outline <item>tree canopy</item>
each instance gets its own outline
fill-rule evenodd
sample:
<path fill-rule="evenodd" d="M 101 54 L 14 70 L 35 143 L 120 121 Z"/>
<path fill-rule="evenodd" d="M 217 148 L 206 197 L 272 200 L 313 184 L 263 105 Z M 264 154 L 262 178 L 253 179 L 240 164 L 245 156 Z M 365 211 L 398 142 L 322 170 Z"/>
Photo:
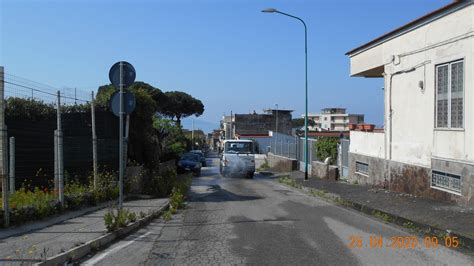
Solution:
<path fill-rule="evenodd" d="M 181 119 L 193 115 L 198 116 L 202 115 L 204 111 L 204 107 L 203 103 L 199 100 L 184 92 L 178 91 L 170 91 L 165 93 L 165 98 L 166 102 L 160 111 L 164 115 L 176 120 L 177 124 L 180 125 Z"/>

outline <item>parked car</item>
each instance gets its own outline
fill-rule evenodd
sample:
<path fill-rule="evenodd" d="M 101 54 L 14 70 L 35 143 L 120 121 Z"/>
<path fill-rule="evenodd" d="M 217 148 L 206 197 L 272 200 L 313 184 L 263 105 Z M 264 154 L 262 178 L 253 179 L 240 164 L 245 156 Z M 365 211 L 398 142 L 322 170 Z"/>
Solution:
<path fill-rule="evenodd" d="M 223 152 L 220 163 L 220 173 L 224 176 L 232 175 L 236 174 L 243 175 L 248 178 L 253 178 L 255 170 L 255 165 L 254 142 L 251 140 L 225 140 L 224 143 L 224 147 Z"/>
<path fill-rule="evenodd" d="M 192 150 L 189 152 L 196 154 L 198 154 L 200 157 L 200 161 L 203 167 L 206 167 L 207 165 L 206 159 L 204 153 L 200 150 Z"/>
<path fill-rule="evenodd" d="M 200 176 L 201 172 L 201 160 L 199 155 L 194 153 L 184 153 L 178 162 L 178 172 L 182 173 L 188 171 L 189 171 L 193 172 L 195 176 Z"/>

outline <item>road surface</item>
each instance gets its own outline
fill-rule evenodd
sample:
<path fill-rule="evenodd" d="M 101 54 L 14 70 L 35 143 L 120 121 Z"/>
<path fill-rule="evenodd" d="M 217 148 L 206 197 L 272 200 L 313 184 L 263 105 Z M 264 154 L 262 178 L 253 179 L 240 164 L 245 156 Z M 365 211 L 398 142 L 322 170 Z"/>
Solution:
<path fill-rule="evenodd" d="M 402 228 L 386 224 L 381 220 L 324 201 L 318 198 L 309 196 L 281 185 L 271 179 L 257 176 L 254 180 L 234 178 L 223 178 L 218 174 L 218 158 L 208 158 L 209 167 L 203 168 L 201 177 L 194 178 L 188 207 L 174 216 L 172 220 L 167 222 L 158 219 L 126 238 L 82 262 L 87 265 L 193 265 L 226 264 L 305 265 L 367 265 L 396 264 L 400 265 L 429 264 L 474 265 L 473 257 L 461 253 L 454 249 L 449 249 L 441 246 L 430 248 L 425 247 L 422 236 L 415 235 Z M 409 248 L 391 247 L 393 237 L 405 237 L 412 236 L 407 238 Z"/>

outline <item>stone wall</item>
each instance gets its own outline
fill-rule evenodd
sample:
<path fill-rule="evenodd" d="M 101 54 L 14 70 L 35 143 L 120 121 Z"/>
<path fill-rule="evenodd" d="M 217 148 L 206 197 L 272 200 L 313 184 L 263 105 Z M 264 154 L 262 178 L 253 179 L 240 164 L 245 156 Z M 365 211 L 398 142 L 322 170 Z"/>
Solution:
<path fill-rule="evenodd" d="M 316 161 L 312 161 L 311 164 L 312 169 L 311 174 L 311 175 L 319 178 L 324 179 L 335 181 L 338 180 L 338 167 L 333 165 L 326 164 L 323 162 Z"/>
<path fill-rule="evenodd" d="M 297 169 L 297 160 L 272 154 L 273 153 L 268 153 L 267 157 L 267 161 L 270 168 L 273 170 L 281 172 L 288 172 L 293 171 Z"/>
<path fill-rule="evenodd" d="M 449 162 L 444 160 L 432 159 L 432 168 L 433 169 L 391 161 L 389 170 L 389 164 L 385 164 L 385 160 L 378 158 L 351 153 L 349 153 L 349 176 L 348 180 L 352 183 L 356 182 L 360 184 L 388 189 L 395 192 L 406 193 L 420 197 L 456 203 L 463 205 L 474 206 L 474 165 L 458 162 Z M 462 184 L 461 195 L 458 195 L 431 187 L 431 179 L 432 169 L 457 175 L 462 176 Z M 356 173 L 356 161 L 362 162 L 368 164 L 368 174 Z"/>

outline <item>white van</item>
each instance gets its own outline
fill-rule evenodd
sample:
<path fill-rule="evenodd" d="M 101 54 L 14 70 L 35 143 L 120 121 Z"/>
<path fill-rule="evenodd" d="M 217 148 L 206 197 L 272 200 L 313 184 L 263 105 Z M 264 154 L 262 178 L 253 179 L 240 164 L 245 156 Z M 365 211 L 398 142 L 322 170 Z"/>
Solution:
<path fill-rule="evenodd" d="M 220 163 L 220 173 L 224 176 L 239 174 L 239 175 L 243 175 L 248 178 L 253 178 L 255 170 L 255 163 L 254 144 L 252 140 L 225 140 L 224 143 L 223 152 Z"/>

